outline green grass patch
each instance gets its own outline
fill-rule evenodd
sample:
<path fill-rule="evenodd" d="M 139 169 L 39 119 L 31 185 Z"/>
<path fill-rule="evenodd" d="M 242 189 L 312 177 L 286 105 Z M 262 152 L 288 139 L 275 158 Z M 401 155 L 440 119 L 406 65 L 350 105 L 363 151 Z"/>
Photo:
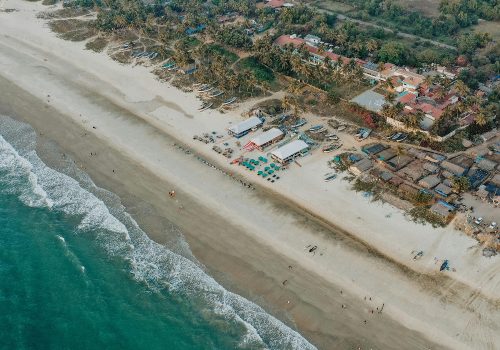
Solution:
<path fill-rule="evenodd" d="M 209 53 L 213 55 L 223 56 L 229 59 L 230 62 L 232 63 L 236 62 L 239 58 L 236 54 L 228 50 L 222 46 L 217 44 L 212 44 L 207 47 Z"/>
<path fill-rule="evenodd" d="M 200 45 L 201 43 L 201 41 L 194 37 L 193 37 L 190 36 L 183 39 L 182 39 L 189 48 L 194 48 Z"/>
<path fill-rule="evenodd" d="M 252 56 L 243 59 L 238 62 L 239 69 L 247 69 L 251 71 L 259 81 L 267 81 L 269 84 L 275 80 L 275 76 L 272 70 L 258 62 L 256 58 Z"/>
<path fill-rule="evenodd" d="M 347 13 L 354 10 L 356 8 L 346 3 L 327 0 L 321 0 L 313 3 L 313 4 L 319 8 L 330 12 L 343 13 Z"/>

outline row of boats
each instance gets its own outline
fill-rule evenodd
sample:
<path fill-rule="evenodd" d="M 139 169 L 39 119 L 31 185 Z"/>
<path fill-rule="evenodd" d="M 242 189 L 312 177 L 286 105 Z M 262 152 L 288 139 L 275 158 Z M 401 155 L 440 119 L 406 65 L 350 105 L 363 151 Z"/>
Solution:
<path fill-rule="evenodd" d="M 197 87 L 197 92 L 201 94 L 205 94 L 206 96 L 210 98 L 214 98 L 220 96 L 224 94 L 224 92 L 217 88 L 209 84 L 195 84 L 192 86 Z M 207 101 L 202 104 L 202 106 L 197 110 L 202 111 L 207 110 L 213 106 L 213 102 Z M 235 102 L 237 98 L 233 96 L 233 97 L 227 99 L 223 101 L 220 107 L 223 107 L 231 104 Z"/>
<path fill-rule="evenodd" d="M 132 57 L 138 58 L 142 58 L 155 59 L 158 55 L 158 53 L 156 52 L 140 51 L 136 51 L 132 53 Z"/>

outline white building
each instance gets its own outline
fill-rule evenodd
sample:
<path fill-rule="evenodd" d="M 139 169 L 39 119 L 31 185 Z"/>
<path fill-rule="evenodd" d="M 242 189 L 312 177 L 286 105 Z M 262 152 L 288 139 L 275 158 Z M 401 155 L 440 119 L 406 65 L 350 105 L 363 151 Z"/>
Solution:
<path fill-rule="evenodd" d="M 283 131 L 277 128 L 273 128 L 268 130 L 253 138 L 248 144 L 243 147 L 248 150 L 256 148 L 263 149 L 268 146 L 280 140 L 284 135 Z"/>
<path fill-rule="evenodd" d="M 305 154 L 309 150 L 309 146 L 304 141 L 300 140 L 294 140 L 270 153 L 272 158 L 276 161 L 280 163 L 285 164 L 300 156 Z"/>
<path fill-rule="evenodd" d="M 239 138 L 245 135 L 250 131 L 263 125 L 263 120 L 258 117 L 254 116 L 228 128 L 228 130 L 229 134 L 235 136 L 233 137 Z"/>

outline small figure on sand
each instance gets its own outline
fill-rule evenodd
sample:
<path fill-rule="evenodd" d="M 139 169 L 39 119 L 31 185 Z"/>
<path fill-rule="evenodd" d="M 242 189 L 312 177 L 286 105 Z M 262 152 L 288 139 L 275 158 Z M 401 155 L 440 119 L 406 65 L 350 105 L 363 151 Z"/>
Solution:
<path fill-rule="evenodd" d="M 285 286 L 287 284 L 288 280 L 285 280 L 281 283 Z"/>
<path fill-rule="evenodd" d="M 169 196 L 173 198 L 175 197 L 175 190 L 171 190 L 170 192 L 169 190 Z"/>

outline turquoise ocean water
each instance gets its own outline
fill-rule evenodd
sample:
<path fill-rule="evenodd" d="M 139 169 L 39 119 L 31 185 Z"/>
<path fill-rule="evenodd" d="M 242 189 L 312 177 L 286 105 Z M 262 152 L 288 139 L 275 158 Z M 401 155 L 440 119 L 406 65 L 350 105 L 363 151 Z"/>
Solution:
<path fill-rule="evenodd" d="M 276 349 L 315 349 L 304 338 L 256 305 L 241 297 L 226 290 L 204 272 L 197 262 L 186 258 L 150 240 L 121 206 L 115 195 L 96 187 L 86 175 L 69 166 L 56 170 L 47 167 L 35 152 L 35 133 L 28 125 L 0 116 L 0 349 Z"/>

